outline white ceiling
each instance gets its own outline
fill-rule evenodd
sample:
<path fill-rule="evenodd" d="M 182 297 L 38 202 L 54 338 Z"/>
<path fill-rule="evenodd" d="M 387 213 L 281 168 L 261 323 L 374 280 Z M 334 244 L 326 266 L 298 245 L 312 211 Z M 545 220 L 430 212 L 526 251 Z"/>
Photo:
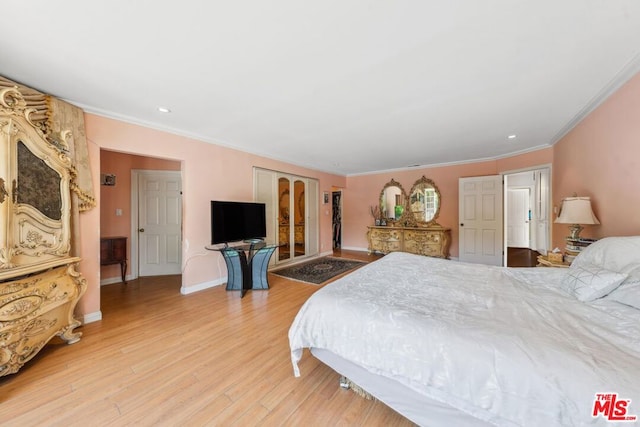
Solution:
<path fill-rule="evenodd" d="M 636 0 L 386 0 L 223 0 L 134 0 L 89 1 L 11 0 L 2 2 L 0 33 L 0 74 L 83 107 L 86 111 L 144 125 L 321 170 L 346 175 L 401 168 L 413 165 L 433 165 L 500 157 L 553 144 L 610 93 L 640 70 L 640 1 Z M 156 111 L 159 105 L 173 110 L 168 115 Z"/>

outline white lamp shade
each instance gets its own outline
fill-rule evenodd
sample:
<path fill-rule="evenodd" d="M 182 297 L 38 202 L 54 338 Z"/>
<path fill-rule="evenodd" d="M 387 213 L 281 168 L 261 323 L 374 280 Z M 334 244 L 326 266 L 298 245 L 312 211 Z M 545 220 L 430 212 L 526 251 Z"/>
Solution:
<path fill-rule="evenodd" d="M 569 224 L 600 224 L 600 223 L 592 211 L 590 199 L 589 197 L 568 197 L 563 200 L 560 214 L 555 221 L 556 223 Z"/>

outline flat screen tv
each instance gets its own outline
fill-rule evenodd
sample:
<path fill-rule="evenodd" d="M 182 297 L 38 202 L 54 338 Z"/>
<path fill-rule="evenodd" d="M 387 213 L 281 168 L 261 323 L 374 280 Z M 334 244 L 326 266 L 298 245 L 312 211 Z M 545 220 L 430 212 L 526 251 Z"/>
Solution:
<path fill-rule="evenodd" d="M 244 240 L 262 239 L 266 237 L 266 228 L 265 203 L 222 201 L 211 201 L 211 243 L 215 244 L 232 242 Z"/>

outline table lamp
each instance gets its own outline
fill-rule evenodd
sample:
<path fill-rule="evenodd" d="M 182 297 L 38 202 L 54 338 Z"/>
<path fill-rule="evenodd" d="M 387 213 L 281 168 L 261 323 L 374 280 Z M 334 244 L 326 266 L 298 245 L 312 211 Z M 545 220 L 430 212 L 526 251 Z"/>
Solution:
<path fill-rule="evenodd" d="M 581 224 L 590 225 L 600 223 L 592 211 L 590 197 L 568 197 L 563 199 L 560 213 L 554 223 L 571 224 L 569 227 L 570 233 L 569 239 L 576 240 L 580 239 L 579 234 L 583 229 Z"/>

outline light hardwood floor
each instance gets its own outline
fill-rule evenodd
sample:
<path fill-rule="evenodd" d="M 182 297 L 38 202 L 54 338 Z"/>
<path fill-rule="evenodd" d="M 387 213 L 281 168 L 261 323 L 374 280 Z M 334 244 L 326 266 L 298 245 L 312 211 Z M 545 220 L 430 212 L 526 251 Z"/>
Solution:
<path fill-rule="evenodd" d="M 270 426 L 411 426 L 410 422 L 380 402 L 366 400 L 338 386 L 338 375 L 306 352 L 300 364 L 302 375 L 299 379 L 293 376 L 287 337 L 288 329 L 300 306 L 319 287 L 270 275 L 270 291 L 250 291 L 242 300 L 237 292 L 227 292 L 220 286 L 185 296 L 180 295 L 180 276 L 148 278 L 101 287 L 102 320 L 82 327 L 83 339 L 74 345 L 53 342 L 16 374 L 0 378 L 0 425 L 19 426 L 113 426 L 130 425 L 153 426 L 255 425 Z M 342 256 L 369 260 L 375 258 L 364 253 L 343 251 Z"/>

